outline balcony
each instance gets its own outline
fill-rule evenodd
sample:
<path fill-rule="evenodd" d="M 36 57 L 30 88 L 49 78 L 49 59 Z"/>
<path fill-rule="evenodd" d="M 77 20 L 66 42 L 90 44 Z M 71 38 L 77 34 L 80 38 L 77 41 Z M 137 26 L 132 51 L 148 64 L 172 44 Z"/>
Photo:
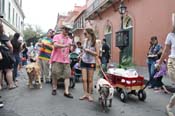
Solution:
<path fill-rule="evenodd" d="M 73 33 L 75 31 L 84 29 L 84 19 L 85 18 L 81 17 L 79 19 L 74 22 L 73 29 Z"/>
<path fill-rule="evenodd" d="M 85 10 L 84 10 L 76 17 L 78 18 L 75 18 L 73 26 L 73 32 L 75 32 L 75 31 L 84 29 L 85 25 Z"/>
<path fill-rule="evenodd" d="M 92 20 L 96 17 L 98 16 L 100 19 L 103 17 L 99 16 L 101 15 L 99 14 L 108 8 L 117 1 L 119 0 L 96 0 L 87 8 L 86 13 L 86 18 L 84 19 L 88 20 Z"/>

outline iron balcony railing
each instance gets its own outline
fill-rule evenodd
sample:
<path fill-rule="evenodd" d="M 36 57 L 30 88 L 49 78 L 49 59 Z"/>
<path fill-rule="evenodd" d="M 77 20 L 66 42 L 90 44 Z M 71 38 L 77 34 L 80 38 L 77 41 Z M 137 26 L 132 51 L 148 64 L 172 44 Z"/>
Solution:
<path fill-rule="evenodd" d="M 84 20 L 84 15 L 81 16 L 74 22 L 73 27 L 73 31 L 76 31 L 78 29 L 83 29 L 85 24 L 84 25 L 85 21 L 84 23 L 85 18 Z"/>
<path fill-rule="evenodd" d="M 86 18 L 87 18 L 91 15 L 101 7 L 102 7 L 107 3 L 111 2 L 111 3 L 116 0 L 95 0 L 86 10 Z"/>

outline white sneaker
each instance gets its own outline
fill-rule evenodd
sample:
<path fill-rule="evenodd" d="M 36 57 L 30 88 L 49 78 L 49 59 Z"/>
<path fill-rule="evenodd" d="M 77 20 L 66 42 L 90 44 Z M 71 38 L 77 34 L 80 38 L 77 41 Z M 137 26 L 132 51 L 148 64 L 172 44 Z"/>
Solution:
<path fill-rule="evenodd" d="M 4 105 L 2 101 L 0 101 L 0 108 L 3 108 Z"/>

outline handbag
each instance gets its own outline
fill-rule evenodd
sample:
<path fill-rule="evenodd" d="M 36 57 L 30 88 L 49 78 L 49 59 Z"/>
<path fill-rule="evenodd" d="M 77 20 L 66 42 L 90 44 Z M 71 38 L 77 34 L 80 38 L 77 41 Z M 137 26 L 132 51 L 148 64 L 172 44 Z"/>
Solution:
<path fill-rule="evenodd" d="M 14 64 L 15 62 L 15 60 L 12 55 L 11 55 L 9 50 L 2 46 L 0 46 L 0 51 L 2 55 L 3 59 L 6 59 L 4 60 L 8 63 L 6 64 Z"/>

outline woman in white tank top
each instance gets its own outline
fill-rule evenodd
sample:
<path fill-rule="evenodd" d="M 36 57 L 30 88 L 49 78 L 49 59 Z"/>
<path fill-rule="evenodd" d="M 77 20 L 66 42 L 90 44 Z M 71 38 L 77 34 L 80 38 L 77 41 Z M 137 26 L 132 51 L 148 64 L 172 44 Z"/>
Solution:
<path fill-rule="evenodd" d="M 93 83 L 93 79 L 94 71 L 96 67 L 96 59 L 98 58 L 99 54 L 99 50 L 96 44 L 96 37 L 93 30 L 89 28 L 87 28 L 86 30 L 85 28 L 84 34 L 86 39 L 84 43 L 83 50 L 82 58 L 81 59 L 80 66 L 82 70 L 82 75 L 83 85 L 84 95 L 80 97 L 80 100 L 88 99 L 89 101 L 93 101 L 93 98 L 91 94 L 92 94 Z M 98 60 L 99 62 L 99 59 Z"/>

